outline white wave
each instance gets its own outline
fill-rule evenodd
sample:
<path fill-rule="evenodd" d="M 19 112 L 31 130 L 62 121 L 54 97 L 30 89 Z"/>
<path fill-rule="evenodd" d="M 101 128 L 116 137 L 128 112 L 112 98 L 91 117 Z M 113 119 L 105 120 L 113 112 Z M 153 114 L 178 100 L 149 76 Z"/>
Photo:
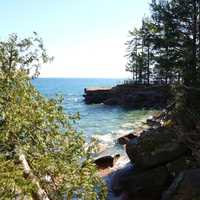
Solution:
<path fill-rule="evenodd" d="M 151 120 L 155 117 L 153 115 L 149 115 L 151 116 L 147 117 L 147 119 Z"/>
<path fill-rule="evenodd" d="M 121 156 L 120 157 L 117 161 L 113 168 L 115 170 L 117 170 L 123 167 L 129 163 L 130 161 L 128 157 L 129 156 L 123 155 Z"/>
<path fill-rule="evenodd" d="M 120 129 L 117 131 L 113 132 L 114 137 L 113 135 L 114 142 L 115 141 L 119 138 L 126 135 L 133 133 L 133 129 Z"/>
<path fill-rule="evenodd" d="M 114 140 L 113 135 L 112 133 L 108 133 L 110 134 L 98 135 L 93 135 L 92 137 L 100 141 L 100 142 L 109 143 L 113 143 Z"/>
<path fill-rule="evenodd" d="M 124 123 L 126 124 L 122 124 L 121 127 L 122 128 L 132 128 L 134 126 L 133 123 Z"/>

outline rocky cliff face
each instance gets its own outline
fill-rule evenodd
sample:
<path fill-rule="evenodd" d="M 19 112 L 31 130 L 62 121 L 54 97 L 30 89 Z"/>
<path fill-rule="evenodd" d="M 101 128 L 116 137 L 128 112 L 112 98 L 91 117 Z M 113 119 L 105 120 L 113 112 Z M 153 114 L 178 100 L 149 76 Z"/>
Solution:
<path fill-rule="evenodd" d="M 200 195 L 199 189 L 200 183 L 200 171 L 199 166 L 193 156 L 191 150 L 179 139 L 176 128 L 173 125 L 168 127 L 160 125 L 147 131 L 142 132 L 140 136 L 129 140 L 125 145 L 127 154 L 133 166 L 132 170 L 126 168 L 118 171 L 113 177 L 112 184 L 112 188 L 115 194 L 118 196 L 125 194 L 121 200 L 173 200 L 193 200 L 199 199 Z M 151 124 L 158 122 L 157 118 L 155 121 L 151 120 Z"/>
<path fill-rule="evenodd" d="M 110 175 L 111 179 L 111 192 L 120 200 L 195 200 L 200 199 L 200 165 L 190 148 L 186 144 L 185 140 L 177 132 L 178 129 L 168 113 L 163 112 L 159 115 L 155 116 L 151 119 L 147 120 L 147 124 L 151 127 L 147 130 L 145 130 L 139 135 L 135 133 L 129 134 L 119 138 L 117 141 L 119 145 L 123 145 L 130 160 L 130 164 L 126 167 L 122 168 Z M 119 85 L 115 87 L 103 89 L 85 89 L 85 102 L 89 104 L 96 103 L 103 103 L 107 105 L 118 105 L 129 108 L 162 108 L 166 106 L 169 99 L 171 98 L 170 93 L 170 88 L 166 86 L 152 86 L 130 85 Z M 113 162 L 109 166 L 114 166 Z M 104 157 L 102 161 L 106 161 Z M 111 156 L 111 162 L 113 159 Z"/>
<path fill-rule="evenodd" d="M 167 86 L 155 86 L 133 85 L 117 85 L 116 87 L 110 88 L 89 88 L 85 89 L 85 93 L 84 96 L 86 104 L 90 104 L 103 103 L 106 105 L 119 105 L 123 107 L 132 108 L 162 108 L 166 106 L 168 101 L 170 98 L 170 88 Z"/>

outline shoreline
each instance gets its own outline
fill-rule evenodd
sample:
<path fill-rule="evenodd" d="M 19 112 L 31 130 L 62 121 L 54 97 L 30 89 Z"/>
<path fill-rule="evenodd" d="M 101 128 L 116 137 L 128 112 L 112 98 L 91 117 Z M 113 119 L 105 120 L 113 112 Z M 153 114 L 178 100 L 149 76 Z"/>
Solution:
<path fill-rule="evenodd" d="M 126 144 L 122 145 L 127 158 L 123 157 L 115 162 L 113 167 L 108 167 L 102 170 L 99 170 L 99 174 L 105 182 L 108 188 L 108 195 L 107 200 L 129 200 L 133 199 L 148 200 L 171 200 L 173 196 L 178 192 L 184 196 L 187 192 L 184 187 L 188 188 L 191 185 L 186 185 L 182 188 L 172 186 L 181 173 L 191 178 L 191 184 L 195 187 L 191 190 L 197 191 L 197 186 L 195 186 L 195 175 L 198 176 L 199 172 L 198 169 L 198 165 L 192 155 L 190 150 L 181 142 L 177 140 L 176 128 L 173 124 L 168 122 L 168 115 L 164 112 L 157 112 L 151 117 L 147 118 L 146 123 L 149 127 L 148 129 L 144 129 L 140 133 L 136 134 L 136 138 L 130 139 Z M 182 178 L 180 183 L 186 184 Z M 144 188 L 138 191 L 137 187 Z M 175 187 L 172 192 L 170 187 Z M 127 138 L 127 135 L 123 136 Z M 157 179 L 159 176 L 159 182 Z"/>
<path fill-rule="evenodd" d="M 113 166 L 114 167 L 108 167 L 104 169 L 99 169 L 98 172 L 99 176 L 104 180 L 107 186 L 108 190 L 108 195 L 107 200 L 124 200 L 124 194 L 120 195 L 121 196 L 116 196 L 115 191 L 113 191 L 112 186 L 113 177 L 117 174 L 122 171 L 130 171 L 128 170 L 134 171 L 134 167 L 131 162 L 126 152 L 126 145 L 121 145 L 117 140 L 131 134 L 137 135 L 135 136 L 139 138 L 142 133 L 147 131 L 153 127 L 152 125 L 147 123 L 147 122 L 152 120 L 154 116 L 162 112 L 160 111 L 154 111 L 152 115 L 147 116 L 141 120 L 139 122 L 140 125 L 143 125 L 138 127 L 140 130 L 132 130 L 128 132 L 124 133 L 122 133 L 115 138 L 117 139 L 113 141 L 114 143 L 121 146 L 123 153 Z M 112 156 L 114 156 L 114 154 L 101 154 L 101 151 L 98 156 L 94 159 L 102 158 L 107 155 Z M 114 153 L 116 154 L 120 152 L 118 151 Z"/>
<path fill-rule="evenodd" d="M 152 119 L 154 117 L 152 116 L 161 112 L 158 110 L 152 110 L 152 111 L 141 117 L 141 118 L 132 123 L 129 122 L 122 125 L 121 124 L 121 128 L 117 131 L 113 131 L 106 134 L 94 134 L 92 137 L 92 139 L 96 139 L 98 143 L 99 148 L 95 158 L 96 159 L 100 158 L 100 157 L 109 155 L 114 156 L 114 154 L 124 152 L 125 155 L 124 146 L 122 145 L 118 142 L 119 138 L 123 137 L 127 135 L 132 134 L 139 136 L 143 131 L 147 131 L 151 126 L 150 126 L 145 122 Z"/>

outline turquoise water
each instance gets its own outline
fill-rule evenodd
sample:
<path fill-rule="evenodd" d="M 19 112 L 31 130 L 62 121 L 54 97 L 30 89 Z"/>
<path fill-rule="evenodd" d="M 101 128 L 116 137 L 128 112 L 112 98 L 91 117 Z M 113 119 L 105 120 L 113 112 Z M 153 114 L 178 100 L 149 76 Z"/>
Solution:
<path fill-rule="evenodd" d="M 41 93 L 50 98 L 56 96 L 56 94 L 61 94 L 64 98 L 63 104 L 65 112 L 71 114 L 80 113 L 80 120 L 76 122 L 75 127 L 80 131 L 82 131 L 87 141 L 88 141 L 93 137 L 98 139 L 102 145 L 102 155 L 107 154 L 113 154 L 117 151 L 125 151 L 115 142 L 118 137 L 137 129 L 139 129 L 143 122 L 147 117 L 153 113 L 153 111 L 139 110 L 128 110 L 115 106 L 106 106 L 102 104 L 96 105 L 86 105 L 83 100 L 84 88 L 91 87 L 109 87 L 124 82 L 120 79 L 89 79 L 67 78 L 40 78 L 33 81 L 33 83 L 38 89 Z"/>

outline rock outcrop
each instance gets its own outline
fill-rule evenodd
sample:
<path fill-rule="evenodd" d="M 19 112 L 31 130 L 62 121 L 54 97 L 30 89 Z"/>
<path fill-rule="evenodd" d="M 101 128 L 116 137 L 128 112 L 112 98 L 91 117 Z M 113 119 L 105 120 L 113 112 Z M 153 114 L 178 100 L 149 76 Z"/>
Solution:
<path fill-rule="evenodd" d="M 170 98 L 170 88 L 167 86 L 154 86 L 134 85 L 117 85 L 116 87 L 110 88 L 89 88 L 85 89 L 85 94 L 83 95 L 85 99 L 86 104 L 92 104 L 103 103 L 106 105 L 119 105 L 123 107 L 132 108 L 162 108 L 166 106 L 167 102 Z"/>
<path fill-rule="evenodd" d="M 127 172 L 121 173 L 121 176 L 119 176 L 115 175 L 115 179 L 113 182 L 113 190 L 117 193 L 119 194 L 124 191 L 128 194 L 129 199 L 148 200 L 159 200 L 161 197 L 162 191 L 166 189 L 166 185 L 169 183 L 170 177 L 169 172 L 168 172 L 166 167 L 161 166 L 161 167 L 156 168 L 148 170 L 142 173 L 139 173 L 133 170 L 131 174 L 131 171 Z M 159 176 L 159 180 L 158 182 L 158 178 Z"/>
<path fill-rule="evenodd" d="M 111 88 L 92 88 L 86 89 L 86 88 L 84 89 L 85 95 L 82 95 L 86 98 L 85 99 L 86 104 L 97 104 L 102 103 L 111 97 Z"/>
<path fill-rule="evenodd" d="M 135 138 L 130 138 L 122 137 L 122 145 L 125 145 L 127 154 L 132 164 L 132 167 L 127 167 L 116 172 L 112 179 L 112 189 L 117 197 L 125 193 L 126 196 L 126 200 L 183 200 L 195 200 L 200 197 L 200 193 L 198 188 L 200 188 L 200 170 L 198 164 L 192 155 L 191 150 L 186 147 L 177 137 L 176 128 L 170 125 L 164 126 L 159 124 L 159 120 L 163 119 L 163 115 L 154 117 L 151 121 L 146 122 L 154 126 L 156 121 L 156 128 L 151 128 L 147 131 L 143 131 L 139 137 Z"/>
<path fill-rule="evenodd" d="M 136 168 L 141 169 L 147 169 L 159 166 L 175 160 L 185 154 L 186 154 L 187 150 L 185 146 L 177 141 L 177 138 L 175 133 L 173 129 L 163 127 L 159 127 L 161 128 L 155 129 L 153 134 L 147 134 L 143 136 L 138 138 L 138 142 L 136 143 L 131 141 L 127 144 L 126 149 L 127 154 L 130 158 L 131 162 L 135 164 Z"/>

